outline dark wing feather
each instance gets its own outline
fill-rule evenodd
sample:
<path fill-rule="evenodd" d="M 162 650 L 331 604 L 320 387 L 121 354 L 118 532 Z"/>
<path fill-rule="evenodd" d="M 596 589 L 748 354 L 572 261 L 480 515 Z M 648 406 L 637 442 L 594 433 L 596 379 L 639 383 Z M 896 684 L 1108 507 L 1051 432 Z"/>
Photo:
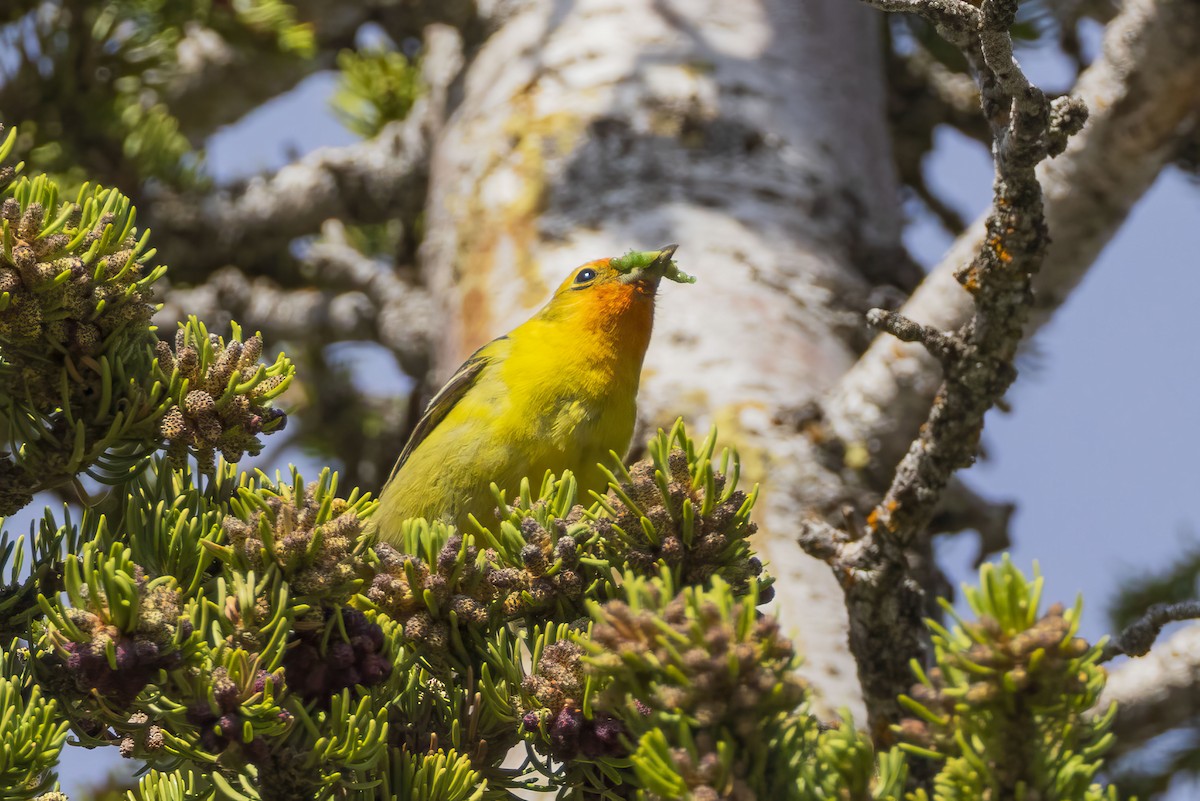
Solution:
<path fill-rule="evenodd" d="M 454 407 L 475 383 L 484 369 L 494 359 L 494 354 L 487 353 L 496 343 L 508 338 L 503 336 L 481 347 L 464 362 L 442 388 L 431 399 L 409 438 L 389 476 L 389 482 L 393 479 L 412 453 L 429 435 Z"/>

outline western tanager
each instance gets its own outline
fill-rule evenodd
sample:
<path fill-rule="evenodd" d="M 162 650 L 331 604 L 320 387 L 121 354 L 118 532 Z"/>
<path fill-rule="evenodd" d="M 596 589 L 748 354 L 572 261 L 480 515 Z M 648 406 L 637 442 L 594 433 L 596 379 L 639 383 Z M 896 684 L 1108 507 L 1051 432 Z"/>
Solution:
<path fill-rule="evenodd" d="M 588 489 L 604 491 L 606 481 L 597 465 L 612 451 L 624 454 L 632 437 L 641 367 L 651 334 L 657 289 L 662 278 L 689 283 L 695 279 L 679 271 L 671 258 L 677 248 L 673 244 L 656 251 L 636 252 L 586 263 L 570 274 L 545 306 L 528 321 L 477 350 L 431 400 L 393 468 L 372 523 L 383 540 L 396 542 L 401 522 L 417 516 L 467 527 L 469 514 L 487 525 L 497 504 L 489 488 L 492 481 L 513 497 L 523 477 L 539 482 L 546 470 L 574 472 L 584 498 Z"/>

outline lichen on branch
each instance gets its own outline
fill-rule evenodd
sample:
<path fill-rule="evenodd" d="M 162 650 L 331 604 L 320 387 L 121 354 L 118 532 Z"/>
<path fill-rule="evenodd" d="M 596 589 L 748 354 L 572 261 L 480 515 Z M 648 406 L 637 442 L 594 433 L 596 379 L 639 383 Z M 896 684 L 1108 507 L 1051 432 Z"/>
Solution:
<path fill-rule="evenodd" d="M 916 12 L 936 24 L 943 36 L 963 50 L 979 82 L 982 111 L 993 131 L 994 195 L 985 240 L 970 263 L 956 273 L 957 281 L 974 298 L 974 316 L 957 330 L 941 331 L 913 322 L 894 312 L 875 310 L 867 317 L 872 324 L 904 340 L 921 343 L 942 365 L 943 381 L 925 423 L 896 470 L 891 486 L 867 519 L 863 531 L 839 532 L 816 519 L 807 524 L 801 540 L 806 550 L 831 564 L 846 593 L 850 619 L 850 638 L 875 736 L 885 743 L 891 739 L 888 728 L 902 713 L 896 699 L 910 680 L 909 659 L 925 664 L 930 654 L 922 620 L 925 613 L 922 589 L 910 571 L 907 551 L 925 535 L 937 503 L 955 471 L 974 463 L 985 413 L 998 402 L 1016 377 L 1015 358 L 1032 306 L 1032 280 L 1042 263 L 1049 240 L 1045 224 L 1042 193 L 1035 169 L 1040 162 L 1061 152 L 1069 136 L 1079 131 L 1086 119 L 1086 107 L 1070 96 L 1051 101 L 1029 82 L 1013 58 L 1010 31 L 1018 5 L 1012 0 L 986 0 L 977 7 L 961 0 L 887 0 L 873 4 L 884 10 Z"/>

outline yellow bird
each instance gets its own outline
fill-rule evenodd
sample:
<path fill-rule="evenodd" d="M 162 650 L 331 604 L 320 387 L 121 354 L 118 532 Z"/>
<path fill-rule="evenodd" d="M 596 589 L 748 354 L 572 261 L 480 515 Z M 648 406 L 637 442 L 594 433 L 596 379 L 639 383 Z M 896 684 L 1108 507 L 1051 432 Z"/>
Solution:
<path fill-rule="evenodd" d="M 468 531 L 469 514 L 488 526 L 496 504 L 489 487 L 493 480 L 513 498 L 525 476 L 537 485 L 546 471 L 571 470 L 578 479 L 580 492 L 603 491 L 607 483 L 596 463 L 607 460 L 609 451 L 626 452 L 635 426 L 637 392 L 644 355 L 650 340 L 657 291 L 661 278 L 687 283 L 696 280 L 680 271 L 671 259 L 677 245 L 662 249 L 588 262 L 565 279 L 548 303 L 525 323 L 478 349 L 431 400 L 394 466 L 372 521 L 383 541 L 398 542 L 401 521 L 417 517 L 448 522 Z"/>

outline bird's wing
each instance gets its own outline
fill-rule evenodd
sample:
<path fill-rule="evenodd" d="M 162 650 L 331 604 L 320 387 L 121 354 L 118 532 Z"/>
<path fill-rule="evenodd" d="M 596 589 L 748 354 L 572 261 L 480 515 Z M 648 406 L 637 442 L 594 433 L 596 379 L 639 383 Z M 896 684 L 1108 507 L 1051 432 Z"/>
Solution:
<path fill-rule="evenodd" d="M 502 336 L 478 349 L 464 362 L 442 388 L 430 400 L 401 453 L 389 477 L 389 482 L 393 479 L 413 452 L 429 435 L 477 381 L 486 367 L 494 361 L 497 355 L 495 346 L 509 338 Z"/>

